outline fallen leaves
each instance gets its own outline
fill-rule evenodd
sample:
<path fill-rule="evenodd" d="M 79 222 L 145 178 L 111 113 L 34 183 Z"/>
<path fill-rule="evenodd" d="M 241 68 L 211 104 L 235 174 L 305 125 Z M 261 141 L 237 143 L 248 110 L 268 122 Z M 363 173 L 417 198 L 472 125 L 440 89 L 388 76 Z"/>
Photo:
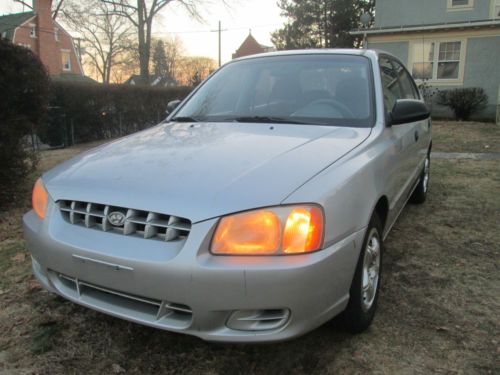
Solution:
<path fill-rule="evenodd" d="M 23 263 L 26 259 L 26 253 L 17 253 L 16 255 L 11 258 L 11 260 L 17 263 Z"/>
<path fill-rule="evenodd" d="M 125 373 L 126 371 L 125 369 L 118 364 L 114 363 L 111 367 L 112 367 L 112 371 L 114 374 L 118 374 Z"/>

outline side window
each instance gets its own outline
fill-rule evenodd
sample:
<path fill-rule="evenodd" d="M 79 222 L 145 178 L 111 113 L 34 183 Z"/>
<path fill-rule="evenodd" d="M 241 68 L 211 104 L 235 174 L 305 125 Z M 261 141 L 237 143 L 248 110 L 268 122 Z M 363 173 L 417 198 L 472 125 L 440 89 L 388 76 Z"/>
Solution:
<path fill-rule="evenodd" d="M 398 76 L 397 72 L 389 59 L 385 57 L 380 57 L 379 62 L 380 67 L 383 90 L 385 108 L 387 112 L 391 111 L 393 107 L 397 100 L 403 98 L 398 80 Z"/>
<path fill-rule="evenodd" d="M 404 99 L 419 99 L 419 95 L 411 77 L 404 67 L 398 62 L 393 60 L 392 63 L 395 69 L 398 79 L 403 100 Z"/>

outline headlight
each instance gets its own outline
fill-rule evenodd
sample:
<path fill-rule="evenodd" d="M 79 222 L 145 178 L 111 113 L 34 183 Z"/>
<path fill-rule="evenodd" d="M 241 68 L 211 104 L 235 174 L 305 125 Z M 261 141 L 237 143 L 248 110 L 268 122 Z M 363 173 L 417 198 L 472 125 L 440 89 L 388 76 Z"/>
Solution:
<path fill-rule="evenodd" d="M 48 194 L 40 177 L 36 182 L 33 189 L 32 196 L 32 205 L 33 209 L 39 218 L 42 220 L 45 218 L 46 209 L 48 201 Z"/>
<path fill-rule="evenodd" d="M 211 247 L 211 253 L 220 255 L 282 255 L 313 252 L 320 249 L 322 245 L 324 228 L 324 216 L 321 207 L 310 205 L 301 205 L 299 206 L 288 206 L 256 210 L 223 217 L 220 221 L 213 237 Z"/>

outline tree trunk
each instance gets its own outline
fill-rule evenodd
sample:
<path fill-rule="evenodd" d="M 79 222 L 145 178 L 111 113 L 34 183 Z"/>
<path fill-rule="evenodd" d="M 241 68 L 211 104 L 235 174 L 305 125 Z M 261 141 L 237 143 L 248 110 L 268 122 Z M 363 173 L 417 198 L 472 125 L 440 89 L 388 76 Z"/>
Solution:
<path fill-rule="evenodd" d="M 110 49 L 105 66 L 106 76 L 106 78 L 104 82 L 105 84 L 109 84 L 110 83 L 110 79 L 112 64 L 112 59 L 113 49 Z"/>
<path fill-rule="evenodd" d="M 150 61 L 151 47 L 152 29 L 153 15 L 149 15 L 151 16 L 146 20 L 146 26 L 145 47 L 145 52 L 144 50 L 145 55 L 144 57 L 146 69 L 147 69 L 147 76 L 149 79 L 149 65 Z"/>
<path fill-rule="evenodd" d="M 138 32 L 139 54 L 140 72 L 141 78 L 144 83 L 148 82 L 149 78 L 149 54 L 148 45 L 146 40 L 145 29 L 146 24 L 144 14 L 145 11 L 143 5 L 143 1 L 137 0 L 138 8 L 138 12 L 137 10 L 138 20 Z"/>

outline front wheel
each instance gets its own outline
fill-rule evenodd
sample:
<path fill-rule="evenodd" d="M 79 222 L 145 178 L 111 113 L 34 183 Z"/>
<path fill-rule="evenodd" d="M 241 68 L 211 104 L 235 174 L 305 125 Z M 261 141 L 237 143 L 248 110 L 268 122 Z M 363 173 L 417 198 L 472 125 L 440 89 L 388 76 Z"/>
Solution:
<path fill-rule="evenodd" d="M 413 192 L 410 198 L 410 203 L 420 204 L 424 203 L 426 200 L 428 188 L 430 173 L 430 157 L 429 152 L 426 157 L 423 169 L 421 173 L 420 180 L 417 186 Z"/>
<path fill-rule="evenodd" d="M 377 214 L 373 214 L 369 224 L 367 230 L 353 280 L 350 289 L 350 297 L 348 305 L 343 314 L 345 324 L 347 329 L 354 333 L 358 333 L 367 329 L 370 325 L 374 317 L 377 306 L 379 292 L 383 249 L 382 230 L 381 222 Z"/>

